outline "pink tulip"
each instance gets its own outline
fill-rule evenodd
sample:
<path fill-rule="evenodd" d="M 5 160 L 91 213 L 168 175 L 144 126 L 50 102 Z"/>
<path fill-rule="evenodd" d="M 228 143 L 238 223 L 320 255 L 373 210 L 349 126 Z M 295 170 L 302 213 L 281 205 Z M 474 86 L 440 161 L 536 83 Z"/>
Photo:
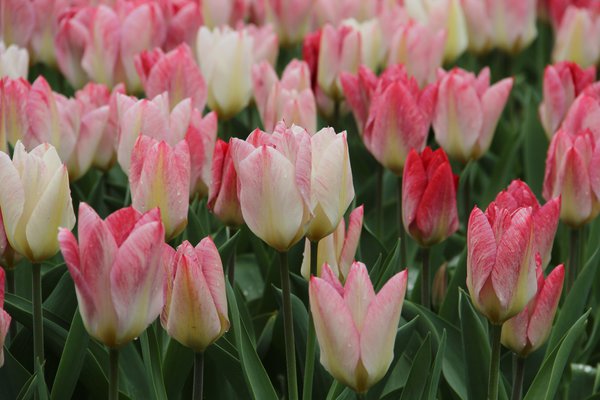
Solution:
<path fill-rule="evenodd" d="M 600 83 L 593 83 L 586 87 L 583 91 L 574 101 L 568 109 L 564 118 L 561 128 L 571 135 L 575 135 L 586 130 L 590 130 L 595 138 L 600 138 Z"/>
<path fill-rule="evenodd" d="M 278 251 L 286 251 L 304 236 L 307 224 L 311 217 L 311 154 L 310 135 L 302 128 L 295 126 L 291 128 L 283 128 L 271 135 L 256 130 L 244 141 L 234 138 L 231 142 L 232 157 L 238 177 L 238 192 L 243 218 L 252 232 Z"/>
<path fill-rule="evenodd" d="M 374 291 L 365 264 L 354 262 L 351 267 L 344 287 L 326 263 L 323 267 L 322 278 L 313 276 L 310 280 L 309 289 L 310 307 L 314 321 L 316 334 L 321 352 L 320 360 L 325 369 L 337 380 L 360 393 L 365 392 L 385 375 L 394 357 L 394 345 L 407 283 L 407 269 L 395 275 L 383 286 L 377 295 Z"/>
<path fill-rule="evenodd" d="M 491 144 L 496 126 L 509 96 L 513 83 L 513 78 L 506 78 L 490 87 L 490 71 L 487 67 L 482 70 L 478 76 L 459 68 L 447 72 L 440 70 L 439 75 L 437 97 L 433 121 L 433 126 L 436 140 L 449 156 L 463 162 L 473 159 L 478 159 L 486 152 Z"/>
<path fill-rule="evenodd" d="M 573 6 L 584 9 L 588 9 L 594 11 L 600 11 L 600 4 L 595 0 L 545 0 L 547 10 L 550 21 L 552 24 L 554 29 L 558 28 L 569 6 Z"/>
<path fill-rule="evenodd" d="M 358 247 L 363 224 L 364 208 L 361 204 L 350 213 L 347 230 L 344 219 L 342 218 L 335 231 L 318 242 L 317 253 L 317 276 L 322 276 L 322 266 L 327 263 L 333 274 L 343 282 L 347 278 Z M 310 241 L 306 238 L 301 272 L 303 277 L 308 280 L 310 279 L 311 252 Z"/>
<path fill-rule="evenodd" d="M 5 274 L 4 270 L 0 267 L 0 367 L 2 367 L 4 363 L 4 356 L 3 352 L 4 342 L 7 334 L 9 330 L 11 319 L 10 315 L 3 309 L 4 303 L 4 298 Z"/>
<path fill-rule="evenodd" d="M 264 61 L 254 66 L 252 71 L 253 79 L 254 95 L 257 107 L 265 129 L 269 131 L 273 130 L 278 122 L 283 120 L 289 128 L 294 124 L 305 127 L 309 133 L 313 134 L 316 130 L 317 121 L 315 97 L 311 89 L 311 83 L 308 65 L 304 61 L 292 60 L 285 69 L 280 81 L 270 63 Z"/>
<path fill-rule="evenodd" d="M 173 253 L 167 265 L 168 275 L 165 306 L 161 315 L 161 324 L 168 334 L 183 345 L 192 349 L 196 352 L 202 352 L 226 332 L 230 325 L 227 312 L 226 290 L 221 259 L 216 247 L 211 239 L 207 236 L 195 248 L 186 240 L 177 249 L 176 253 L 169 247 Z"/>
<path fill-rule="evenodd" d="M 361 21 L 375 17 L 378 9 L 378 1 L 362 0 L 314 0 L 314 5 L 313 7 L 317 26 L 321 27 L 329 23 L 334 26 L 339 26 L 342 21 L 352 18 Z"/>
<path fill-rule="evenodd" d="M 549 139 L 551 139 L 553 135 L 559 127 L 575 99 L 583 92 L 585 88 L 594 82 L 596 73 L 596 68 L 592 66 L 586 69 L 581 68 L 577 64 L 570 62 L 560 62 L 554 65 L 550 65 L 545 68 L 543 86 L 543 101 L 540 105 L 539 110 L 540 117 L 542 124 Z"/>
<path fill-rule="evenodd" d="M 189 203 L 190 181 L 190 154 L 187 142 L 183 141 L 172 147 L 164 141 L 160 141 L 142 134 L 136 141 L 131 157 L 131 168 L 129 176 L 129 181 L 131 188 L 132 205 L 137 211 L 146 212 L 157 207 L 161 210 L 161 216 L 165 229 L 166 237 L 168 241 L 181 233 L 187 224 L 187 219 Z"/>
<path fill-rule="evenodd" d="M 8 148 L 7 143 L 9 143 L 14 147 L 18 140 L 22 140 L 29 127 L 29 123 L 27 113 L 27 101 L 29 96 L 30 84 L 24 79 L 11 79 L 5 78 L 0 81 L 0 151 L 8 153 Z"/>
<path fill-rule="evenodd" d="M 523 310 L 527 303 L 534 297 L 537 287 L 535 271 L 534 225 L 531 207 L 509 210 L 492 202 L 484 214 L 477 206 L 472 211 L 469 219 L 467 233 L 467 285 L 473 304 L 493 324 L 500 325 Z"/>
<path fill-rule="evenodd" d="M 340 77 L 341 83 L 344 91 L 344 95 L 347 103 L 354 115 L 359 132 L 362 135 L 368 116 L 372 95 L 377 86 L 378 80 L 377 76 L 368 68 L 361 65 L 356 76 L 349 73 L 342 73 Z"/>
<path fill-rule="evenodd" d="M 191 47 L 195 44 L 196 33 L 202 24 L 203 20 L 200 5 L 196 0 L 173 0 L 165 5 L 171 8 L 170 12 L 165 13 L 167 16 L 167 33 L 163 49 L 170 50 L 174 49 L 184 42 Z"/>
<path fill-rule="evenodd" d="M 3 0 L 0 4 L 0 36 L 7 45 L 15 44 L 21 47 L 26 47 L 30 40 L 36 24 L 36 19 L 35 6 L 33 2 L 18 0 Z"/>
<path fill-rule="evenodd" d="M 164 304 L 165 272 L 162 265 L 162 254 L 164 243 L 164 232 L 159 210 L 155 209 L 143 214 L 130 207 L 119 210 L 102 220 L 90 206 L 82 202 L 79 209 L 78 228 L 79 243 L 68 229 L 60 229 L 58 236 L 62 253 L 75 285 L 81 315 L 86 329 L 90 335 L 111 348 L 121 347 L 140 335 L 159 315 Z"/>
<path fill-rule="evenodd" d="M 34 0 L 30 2 L 33 3 L 35 12 L 35 22 L 29 43 L 32 59 L 50 66 L 56 66 L 56 58 L 55 47 L 53 41 L 59 27 L 59 15 L 67 8 L 68 4 L 67 0 Z"/>
<path fill-rule="evenodd" d="M 522 357 L 525 357 L 539 348 L 545 343 L 549 336 L 553 321 L 558 305 L 563 287 L 564 275 L 564 268 L 562 264 L 552 270 L 546 279 L 544 279 L 543 270 L 539 265 L 537 269 L 537 292 L 535 296 L 527 305 L 522 312 L 505 322 L 502 328 L 502 333 L 501 340 L 503 345 Z"/>
<path fill-rule="evenodd" d="M 530 207 L 532 211 L 533 224 L 534 228 L 534 254 L 539 254 L 541 266 L 544 268 L 549 264 L 555 235 L 557 230 L 561 204 L 560 197 L 551 198 L 543 207 L 538 203 L 537 199 L 527 184 L 519 180 L 513 180 L 507 189 L 498 194 L 495 200 L 496 205 L 509 211 L 514 211 L 522 207 Z"/>
<path fill-rule="evenodd" d="M 420 91 L 415 79 L 408 76 L 403 66 L 396 66 L 386 69 L 379 79 L 376 87 L 371 96 L 368 116 L 363 133 L 363 140 L 367 148 L 380 164 L 389 169 L 397 175 L 401 175 L 407 155 L 411 149 L 420 151 L 424 148 L 430 125 L 435 96 L 435 87 L 429 86 Z"/>
<path fill-rule="evenodd" d="M 199 67 L 196 63 L 190 48 L 187 44 L 182 44 L 166 54 L 159 48 L 141 53 L 135 57 L 135 66 L 139 75 L 147 97 L 152 98 L 163 93 L 168 92 L 171 104 L 175 105 L 186 98 L 191 98 L 193 106 L 202 112 L 206 104 L 207 89 Z"/>
<path fill-rule="evenodd" d="M 264 0 L 266 20 L 274 26 L 282 45 L 291 45 L 301 42 L 309 28 L 310 20 L 313 14 L 313 6 L 314 0 L 294 0 L 290 1 L 280 0 Z"/>
<path fill-rule="evenodd" d="M 548 149 L 543 190 L 543 195 L 546 201 L 561 195 L 561 202 L 560 217 L 563 222 L 574 228 L 582 226 L 596 217 L 600 211 L 600 146 L 590 130 L 586 130 L 576 135 L 570 135 L 567 131 L 560 129 L 553 138 Z"/>
<path fill-rule="evenodd" d="M 214 213 L 225 225 L 229 226 L 238 227 L 244 223 L 237 191 L 237 176 L 233 162 L 229 144 L 219 139 L 216 144 L 213 159 L 211 173 L 212 178 L 209 190 L 209 195 L 207 205 L 208 209 Z"/>
<path fill-rule="evenodd" d="M 14 250 L 11 246 L 8 240 L 4 226 L 2 214 L 0 211 L 0 266 L 10 269 L 14 268 L 16 264 L 20 257 Z"/>
<path fill-rule="evenodd" d="M 348 26 L 357 31 L 358 31 L 361 38 L 361 65 L 365 65 L 374 70 L 378 70 L 384 61 L 384 57 L 387 50 L 384 43 L 383 32 L 379 19 L 375 18 L 360 22 L 353 19 L 349 19 L 342 22 L 342 26 Z"/>
<path fill-rule="evenodd" d="M 212 28 L 220 27 L 225 25 L 234 26 L 244 18 L 248 5 L 248 0 L 201 0 L 200 3 L 205 26 Z"/>
<path fill-rule="evenodd" d="M 600 37 L 600 9 L 579 8 L 574 6 L 569 6 L 557 29 L 552 57 L 554 62 L 561 61 L 571 61 L 576 63 L 583 67 L 587 67 L 597 64 L 600 60 L 600 44 L 597 38 Z"/>
<path fill-rule="evenodd" d="M 201 198 L 208 194 L 211 178 L 211 168 L 216 139 L 217 139 L 217 115 L 213 111 L 202 118 L 199 110 L 194 109 L 191 116 L 190 123 L 184 138 L 189 147 L 191 168 L 190 195 L 190 199 L 197 195 Z"/>
<path fill-rule="evenodd" d="M 420 155 L 413 148 L 407 157 L 402 180 L 402 217 L 405 230 L 422 246 L 427 247 L 440 242 L 452 235 L 458 228 L 459 224 L 456 203 L 456 191 L 459 177 L 453 174 L 448 158 L 442 149 L 432 151 L 430 147 L 426 147 Z"/>

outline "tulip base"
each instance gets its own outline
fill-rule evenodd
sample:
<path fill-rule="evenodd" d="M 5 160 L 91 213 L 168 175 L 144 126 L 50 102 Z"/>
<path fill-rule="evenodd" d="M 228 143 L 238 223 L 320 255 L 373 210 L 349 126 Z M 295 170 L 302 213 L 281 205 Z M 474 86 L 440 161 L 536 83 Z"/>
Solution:
<path fill-rule="evenodd" d="M 306 354 L 304 371 L 303 390 L 302 400 L 308 400 L 312 399 L 312 389 L 313 383 L 315 358 L 316 344 L 316 335 L 312 313 L 309 312 L 308 319 L 308 325 Z M 310 244 L 310 276 L 317 276 L 317 265 L 318 241 L 311 241 Z"/>
<path fill-rule="evenodd" d="M 498 325 L 492 324 L 490 328 L 492 350 L 490 362 L 488 389 L 488 400 L 498 400 L 499 371 L 501 342 L 501 337 L 502 325 Z"/>
<path fill-rule="evenodd" d="M 280 268 L 282 290 L 283 304 L 284 330 L 285 339 L 288 394 L 288 400 L 298 400 L 298 390 L 296 368 L 296 364 L 295 347 L 293 325 L 293 319 L 291 301 L 291 293 L 287 252 L 280 252 L 280 258 L 281 270 Z"/>
<path fill-rule="evenodd" d="M 109 348 L 109 361 L 110 365 L 109 376 L 109 400 L 117 400 L 119 397 L 118 381 L 119 369 L 119 350 L 115 348 Z"/>
<path fill-rule="evenodd" d="M 201 400 L 203 397 L 203 392 L 204 358 L 204 352 L 196 352 L 194 360 L 194 369 L 193 392 L 193 400 Z"/>
<path fill-rule="evenodd" d="M 45 359 L 44 352 L 43 314 L 42 303 L 41 263 L 34 263 L 32 266 L 32 295 L 33 313 L 34 347 L 34 365 L 38 364 L 43 365 Z"/>
<path fill-rule="evenodd" d="M 513 386 L 512 391 L 511 400 L 522 400 L 522 393 L 524 377 L 525 367 L 525 358 L 521 357 L 517 354 L 513 354 L 513 369 L 514 373 L 513 378 Z"/>

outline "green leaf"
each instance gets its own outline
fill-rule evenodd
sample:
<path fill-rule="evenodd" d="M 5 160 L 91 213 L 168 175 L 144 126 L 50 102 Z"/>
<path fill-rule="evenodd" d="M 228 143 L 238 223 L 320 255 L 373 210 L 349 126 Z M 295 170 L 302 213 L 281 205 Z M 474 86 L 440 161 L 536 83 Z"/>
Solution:
<path fill-rule="evenodd" d="M 589 310 L 577 320 L 567 332 L 557 345 L 545 359 L 538 373 L 534 379 L 524 399 L 525 400 L 538 400 L 545 399 L 549 400 L 554 399 L 564 371 L 574 347 L 583 333 L 586 325 L 590 310 Z"/>
<path fill-rule="evenodd" d="M 413 361 L 408 378 L 400 399 L 403 400 L 420 399 L 422 396 L 426 386 L 429 374 L 425 372 L 430 370 L 431 358 L 431 334 L 428 334 L 419 349 Z"/>
<path fill-rule="evenodd" d="M 426 398 L 429 400 L 436 400 L 437 394 L 444 358 L 444 354 L 446 346 L 447 336 L 445 328 L 443 331 L 442 338 L 438 347 L 434 363 L 428 384 L 427 383 L 428 388 L 426 392 L 428 394 Z"/>
<path fill-rule="evenodd" d="M 177 342 L 176 340 L 170 339 L 167 346 L 163 362 L 163 378 L 168 398 L 171 399 L 180 399 L 186 381 L 192 370 L 194 361 L 193 351 Z"/>
<path fill-rule="evenodd" d="M 458 311 L 459 309 L 459 299 L 460 293 L 459 288 L 466 288 L 466 281 L 467 269 L 466 265 L 467 253 L 465 249 L 461 254 L 453 275 L 448 286 L 447 292 L 439 312 L 441 317 L 450 322 L 459 321 Z"/>
<path fill-rule="evenodd" d="M 155 398 L 159 400 L 168 400 L 164 383 L 162 371 L 162 361 L 159 347 L 154 328 L 151 324 L 140 337 L 140 341 L 146 373 L 148 374 L 148 379 L 152 384 L 153 393 Z M 162 329 L 159 326 L 158 329 Z"/>
<path fill-rule="evenodd" d="M 17 398 L 20 391 L 30 383 L 32 376 L 19 362 L 11 353 L 8 349 L 4 349 L 4 353 L 5 361 L 3 366 L 0 370 L 0 388 L 2 388 L 2 394 L 8 399 L 13 399 Z"/>
<path fill-rule="evenodd" d="M 71 398 L 79 379 L 82 366 L 83 366 L 88 347 L 89 337 L 84 327 L 80 313 L 76 311 L 67 337 L 52 389 L 51 396 L 51 400 L 58 400 Z"/>

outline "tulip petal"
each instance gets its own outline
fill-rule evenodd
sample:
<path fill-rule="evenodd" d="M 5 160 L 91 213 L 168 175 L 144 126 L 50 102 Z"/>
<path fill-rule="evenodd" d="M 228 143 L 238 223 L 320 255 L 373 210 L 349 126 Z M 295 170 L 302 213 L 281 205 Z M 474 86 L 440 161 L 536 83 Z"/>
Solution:
<path fill-rule="evenodd" d="M 551 329 L 553 320 L 557 309 L 563 287 L 564 275 L 564 266 L 561 264 L 552 270 L 544 282 L 542 290 L 538 293 L 527 331 L 527 336 L 532 347 L 537 348 L 543 344 L 547 339 Z"/>
<path fill-rule="evenodd" d="M 416 150 L 412 149 L 409 153 L 405 164 L 405 168 L 403 172 L 402 187 L 402 215 L 404 228 L 409 232 L 412 224 L 416 217 L 420 201 L 427 186 L 428 181 L 422 160 Z"/>
<path fill-rule="evenodd" d="M 487 218 L 479 208 L 475 207 L 471 212 L 468 225 L 467 240 L 467 247 L 468 251 L 467 256 L 467 285 L 472 298 L 479 299 L 480 294 L 487 280 L 492 273 L 496 259 L 497 249 L 496 240 L 490 224 Z"/>
<path fill-rule="evenodd" d="M 375 293 L 365 265 L 359 262 L 354 262 L 351 267 L 344 288 L 344 301 L 352 316 L 356 328 L 359 332 L 363 330 L 363 324 L 370 304 L 375 297 Z"/>
<path fill-rule="evenodd" d="M 534 217 L 534 238 L 536 246 L 536 250 L 542 258 L 542 267 L 547 266 L 550 260 L 552 248 L 558 225 L 561 205 L 561 198 L 557 197 L 549 201 L 535 212 Z"/>
<path fill-rule="evenodd" d="M 2 212 L 2 217 L 7 238 L 13 248 L 23 255 L 25 250 L 20 245 L 21 241 L 15 240 L 16 232 L 23 212 L 25 201 L 25 192 L 21 182 L 19 172 L 15 167 L 6 153 L 0 151 L 0 181 L 1 185 L 0 194 L 0 212 Z M 24 150 L 23 145 L 19 141 L 15 150 L 15 154 Z"/>
<path fill-rule="evenodd" d="M 350 267 L 355 256 L 358 247 L 363 224 L 364 206 L 362 205 L 355 209 L 350 213 L 348 227 L 343 244 L 341 253 L 339 257 L 339 269 L 342 276 L 347 277 L 349 273 Z"/>
<path fill-rule="evenodd" d="M 478 141 L 480 154 L 483 154 L 490 146 L 496 126 L 505 106 L 513 85 L 513 78 L 505 78 L 492 86 L 487 90 L 481 99 L 483 116 L 483 123 Z"/>
<path fill-rule="evenodd" d="M 207 284 L 215 306 L 220 318 L 227 321 L 227 326 L 229 325 L 227 309 L 227 302 L 223 269 L 221 258 L 215 245 L 210 237 L 206 237 L 196 246 L 195 250 L 199 261 L 202 267 L 202 272 Z"/>

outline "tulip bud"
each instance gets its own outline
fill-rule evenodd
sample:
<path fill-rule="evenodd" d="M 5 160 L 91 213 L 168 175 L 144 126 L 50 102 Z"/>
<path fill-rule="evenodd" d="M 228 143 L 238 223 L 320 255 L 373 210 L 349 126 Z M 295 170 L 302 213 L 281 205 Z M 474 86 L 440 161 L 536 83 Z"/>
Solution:
<path fill-rule="evenodd" d="M 313 6 L 314 0 L 296 0 L 292 1 L 276 0 L 265 0 L 264 3 L 266 16 L 266 20 L 274 26 L 282 45 L 292 45 L 301 42 L 309 28 L 309 23 L 313 14 Z"/>
<path fill-rule="evenodd" d="M 3 0 L 0 6 L 0 37 L 7 45 L 14 44 L 20 47 L 25 47 L 28 45 L 36 25 L 36 19 L 35 4 L 31 2 L 24 2 L 20 0 Z"/>
<path fill-rule="evenodd" d="M 168 334 L 183 345 L 191 348 L 196 352 L 202 352 L 226 332 L 230 325 L 227 312 L 227 303 L 224 276 L 220 256 L 216 247 L 211 239 L 207 237 L 194 248 L 188 241 L 184 241 L 177 249 L 176 253 L 171 256 L 171 262 L 167 263 L 168 276 L 167 281 L 166 302 L 161 315 L 161 324 Z"/>
<path fill-rule="evenodd" d="M 15 45 L 5 46 L 4 42 L 0 41 L 0 78 L 7 77 L 13 79 L 22 78 L 27 79 L 29 64 L 29 55 L 26 49 L 19 48 Z"/>
<path fill-rule="evenodd" d="M 204 24 L 209 28 L 213 28 L 220 27 L 225 25 L 234 26 L 244 18 L 248 4 L 248 0 L 201 0 L 201 6 L 202 16 L 204 20 Z"/>
<path fill-rule="evenodd" d="M 448 289 L 448 280 L 447 263 L 445 262 L 439 267 L 434 276 L 433 281 L 431 293 L 432 301 L 432 305 L 435 310 L 439 310 L 443 303 L 447 293 Z"/>
<path fill-rule="evenodd" d="M 209 190 L 209 196 L 207 204 L 208 209 L 214 213 L 225 225 L 236 227 L 242 225 L 244 222 L 237 192 L 237 176 L 232 158 L 229 144 L 219 139 L 216 143 L 211 170 L 212 178 Z"/>
<path fill-rule="evenodd" d="M 569 6 L 562 19 L 556 32 L 554 48 L 552 54 L 552 58 L 554 62 L 561 61 L 572 61 L 584 68 L 590 66 L 597 64 L 600 59 L 600 46 L 597 38 L 600 37 L 600 13 L 595 10 L 584 8 L 580 8 L 573 6 Z"/>
<path fill-rule="evenodd" d="M 464 70 L 456 68 L 448 72 L 440 70 L 439 75 L 436 104 L 433 119 L 433 126 L 436 140 L 450 157 L 465 162 L 472 159 L 478 159 L 486 152 L 491 144 L 496 126 L 506 103 L 513 84 L 513 78 L 506 78 L 491 86 L 489 68 L 485 67 L 478 76 Z"/>
<path fill-rule="evenodd" d="M 564 275 L 564 268 L 562 264 L 552 270 L 552 271 L 545 280 L 541 266 L 537 266 L 537 292 L 535 296 L 520 313 L 505 322 L 502 327 L 502 333 L 501 340 L 503 345 L 522 357 L 525 357 L 539 348 L 545 343 L 549 336 L 553 321 L 558 305 L 563 287 Z"/>
<path fill-rule="evenodd" d="M 340 281 L 344 282 L 347 277 L 356 252 L 358 248 L 363 222 L 364 209 L 362 205 L 355 209 L 350 213 L 347 231 L 344 219 L 342 218 L 335 231 L 318 242 L 317 253 L 317 276 L 322 277 L 322 266 L 327 263 L 332 272 Z M 301 269 L 301 274 L 306 280 L 310 280 L 311 252 L 310 242 L 307 238 L 305 242 L 305 247 Z"/>
<path fill-rule="evenodd" d="M 600 137 L 600 83 L 596 82 L 589 85 L 575 99 L 566 112 L 564 119 L 560 128 L 573 136 L 587 130 L 591 131 L 595 139 Z"/>
<path fill-rule="evenodd" d="M 600 146 L 588 129 L 576 135 L 571 135 L 564 130 L 560 129 L 553 138 L 548 149 L 543 190 L 543 195 L 546 200 L 561 196 L 560 218 L 565 223 L 574 228 L 580 227 L 595 218 L 600 211 Z"/>
<path fill-rule="evenodd" d="M 420 156 L 413 148 L 407 157 L 402 180 L 402 217 L 405 230 L 422 246 L 427 247 L 445 240 L 457 230 L 459 225 L 456 202 L 456 193 L 459 177 L 453 174 L 448 158 L 442 149 L 432 150 L 427 146 Z"/>
<path fill-rule="evenodd" d="M 22 140 L 29 128 L 29 122 L 27 112 L 27 104 L 30 85 L 26 80 L 22 78 L 13 80 L 7 78 L 0 80 L 0 151 L 8 153 L 7 141 L 14 147 L 17 141 Z"/>
<path fill-rule="evenodd" d="M 192 46 L 195 42 L 196 34 L 198 30 L 203 23 L 203 18 L 199 3 L 194 0 L 182 0 L 175 2 L 169 2 L 165 5 L 171 7 L 171 12 L 165 12 L 167 19 L 167 34 L 163 48 L 166 50 L 171 50 L 183 43 Z"/>
<path fill-rule="evenodd" d="M 0 206 L 7 238 L 13 249 L 33 262 L 39 263 L 55 255 L 59 248 L 56 233 L 58 227 L 72 228 L 76 223 L 71 199 L 67 169 L 61 162 L 55 149 L 50 144 L 42 144 L 27 153 L 21 142 L 17 142 L 12 162 L 7 154 L 0 152 Z"/>
<path fill-rule="evenodd" d="M 84 325 L 90 335 L 111 348 L 119 348 L 140 335 L 159 315 L 164 304 L 165 272 L 161 264 L 164 241 L 164 231 L 159 210 L 155 209 L 143 214 L 130 207 L 119 210 L 102 220 L 91 207 L 84 203 L 80 203 L 78 223 L 78 241 L 68 229 L 61 229 L 58 235 L 61 251 L 74 282 L 80 311 Z"/>
<path fill-rule="evenodd" d="M 584 90 L 587 87 L 595 81 L 596 69 L 593 65 L 585 70 L 576 64 L 571 62 L 560 62 L 554 65 L 550 65 L 545 68 L 543 86 L 543 102 L 540 104 L 539 111 L 540 118 L 548 138 L 551 139 L 554 134 L 561 124 L 573 102 Z"/>
<path fill-rule="evenodd" d="M 353 19 L 343 20 L 342 24 L 350 27 L 359 32 L 361 39 L 361 65 L 365 65 L 372 70 L 376 70 L 380 67 L 384 60 L 385 50 L 382 28 L 378 19 L 371 19 L 366 21 L 360 22 Z"/>
<path fill-rule="evenodd" d="M 11 319 L 10 315 L 3 309 L 4 303 L 4 298 L 5 274 L 4 270 L 0 267 L 0 367 L 2 367 L 4 363 L 4 358 L 3 349 L 6 336 L 9 330 Z"/>
<path fill-rule="evenodd" d="M 368 67 L 360 66 L 357 74 L 353 75 L 348 73 L 342 73 L 340 78 L 347 104 L 352 111 L 354 115 L 359 134 L 363 134 L 369 111 L 372 95 L 376 88 L 378 81 L 377 77 Z"/>
<path fill-rule="evenodd" d="M 203 119 L 198 109 L 194 109 L 191 116 L 190 123 L 185 136 L 185 140 L 189 147 L 191 168 L 190 199 L 197 195 L 201 198 L 208 194 L 211 176 L 211 169 L 212 161 L 217 135 L 217 115 L 213 112 L 209 113 Z"/>
<path fill-rule="evenodd" d="M 375 294 L 365 265 L 356 261 L 351 267 L 344 287 L 326 263 L 323 267 L 322 279 L 314 276 L 310 278 L 309 291 L 310 306 L 320 350 L 320 360 L 325 369 L 336 379 L 359 393 L 364 393 L 385 375 L 394 357 L 394 344 L 407 282 L 407 269 L 395 275 L 383 286 L 378 294 Z"/>

